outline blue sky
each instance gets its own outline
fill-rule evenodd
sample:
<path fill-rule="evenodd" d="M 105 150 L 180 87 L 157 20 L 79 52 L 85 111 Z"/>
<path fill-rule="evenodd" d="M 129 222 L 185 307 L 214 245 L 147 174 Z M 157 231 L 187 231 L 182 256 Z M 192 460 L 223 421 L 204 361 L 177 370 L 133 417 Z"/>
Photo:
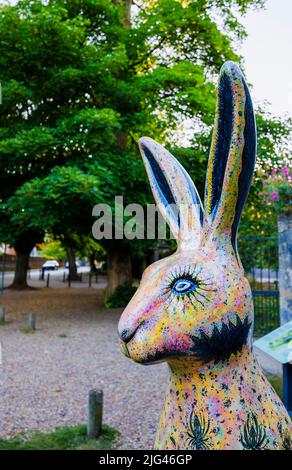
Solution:
<path fill-rule="evenodd" d="M 265 10 L 254 11 L 250 11 L 242 21 L 246 28 L 249 37 L 243 42 L 242 46 L 239 50 L 245 60 L 245 69 L 248 82 L 253 84 L 252 94 L 255 101 L 261 102 L 265 100 L 269 101 L 271 104 L 269 109 L 276 114 L 282 115 L 286 112 L 292 113 L 292 0 L 267 0 Z"/>

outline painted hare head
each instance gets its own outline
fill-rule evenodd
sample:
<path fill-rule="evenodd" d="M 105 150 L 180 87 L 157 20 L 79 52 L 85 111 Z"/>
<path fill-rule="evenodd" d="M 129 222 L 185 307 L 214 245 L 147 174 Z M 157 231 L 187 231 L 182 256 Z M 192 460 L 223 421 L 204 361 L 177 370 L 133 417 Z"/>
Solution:
<path fill-rule="evenodd" d="M 216 363 L 238 353 L 251 341 L 253 317 L 253 305 L 249 284 L 244 275 L 237 251 L 236 240 L 239 221 L 249 189 L 253 173 L 256 151 L 256 130 L 251 98 L 241 71 L 236 64 L 227 61 L 221 70 L 218 88 L 218 97 L 214 130 L 207 173 L 204 208 L 193 182 L 178 161 L 158 143 L 147 137 L 140 139 L 140 148 L 157 205 L 168 222 L 177 242 L 178 248 L 174 254 L 151 265 L 144 272 L 140 286 L 121 317 L 119 327 L 122 351 L 136 362 L 147 364 L 163 360 L 171 361 L 183 358 L 206 363 L 212 361 Z"/>

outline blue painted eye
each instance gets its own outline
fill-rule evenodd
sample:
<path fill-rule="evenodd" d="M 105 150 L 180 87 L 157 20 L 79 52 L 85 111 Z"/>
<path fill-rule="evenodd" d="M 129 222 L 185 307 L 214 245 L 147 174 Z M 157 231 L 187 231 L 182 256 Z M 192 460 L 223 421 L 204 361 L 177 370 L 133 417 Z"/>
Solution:
<path fill-rule="evenodd" d="M 191 292 L 197 287 L 196 283 L 190 279 L 185 278 L 181 278 L 177 280 L 176 280 L 171 287 L 171 291 L 172 290 L 174 294 L 182 296 Z"/>

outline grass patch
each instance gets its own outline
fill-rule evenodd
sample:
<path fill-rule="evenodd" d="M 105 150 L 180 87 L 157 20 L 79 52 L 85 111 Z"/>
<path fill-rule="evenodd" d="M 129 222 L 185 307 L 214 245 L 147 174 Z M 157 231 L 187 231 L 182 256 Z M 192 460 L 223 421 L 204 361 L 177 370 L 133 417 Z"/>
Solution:
<path fill-rule="evenodd" d="M 267 374 L 267 378 L 278 395 L 281 400 L 283 399 L 283 387 L 282 376 L 268 375 Z"/>
<path fill-rule="evenodd" d="M 102 433 L 98 439 L 87 439 L 86 425 L 78 425 L 71 427 L 62 427 L 56 428 L 53 432 L 47 433 L 35 432 L 28 436 L 24 433 L 6 439 L 0 438 L 0 450 L 109 450 L 116 447 L 119 434 L 116 430 L 108 426 L 104 425 L 102 429 Z"/>
<path fill-rule="evenodd" d="M 21 333 L 28 334 L 33 334 L 37 331 L 27 327 L 21 330 L 23 332 Z"/>

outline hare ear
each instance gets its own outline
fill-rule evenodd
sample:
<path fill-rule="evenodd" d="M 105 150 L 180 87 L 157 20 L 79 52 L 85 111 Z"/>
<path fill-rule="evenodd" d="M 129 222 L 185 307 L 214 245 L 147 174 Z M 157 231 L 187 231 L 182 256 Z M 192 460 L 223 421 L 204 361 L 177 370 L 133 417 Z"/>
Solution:
<path fill-rule="evenodd" d="M 197 247 L 201 237 L 203 218 L 203 208 L 197 191 L 193 182 L 188 174 L 179 162 L 162 146 L 150 138 L 144 137 L 139 140 L 139 146 L 147 172 L 153 194 L 160 211 L 169 225 L 180 247 L 185 244 L 190 244 Z"/>
<path fill-rule="evenodd" d="M 241 215 L 249 190 L 253 174 L 256 154 L 256 129 L 252 103 L 248 88 L 239 67 L 235 63 L 226 62 L 221 69 L 218 90 L 218 95 L 215 122 L 208 166 L 205 193 L 205 204 L 206 218 L 209 223 L 209 228 L 216 237 L 219 233 L 230 240 L 236 253 L 236 236 Z"/>

